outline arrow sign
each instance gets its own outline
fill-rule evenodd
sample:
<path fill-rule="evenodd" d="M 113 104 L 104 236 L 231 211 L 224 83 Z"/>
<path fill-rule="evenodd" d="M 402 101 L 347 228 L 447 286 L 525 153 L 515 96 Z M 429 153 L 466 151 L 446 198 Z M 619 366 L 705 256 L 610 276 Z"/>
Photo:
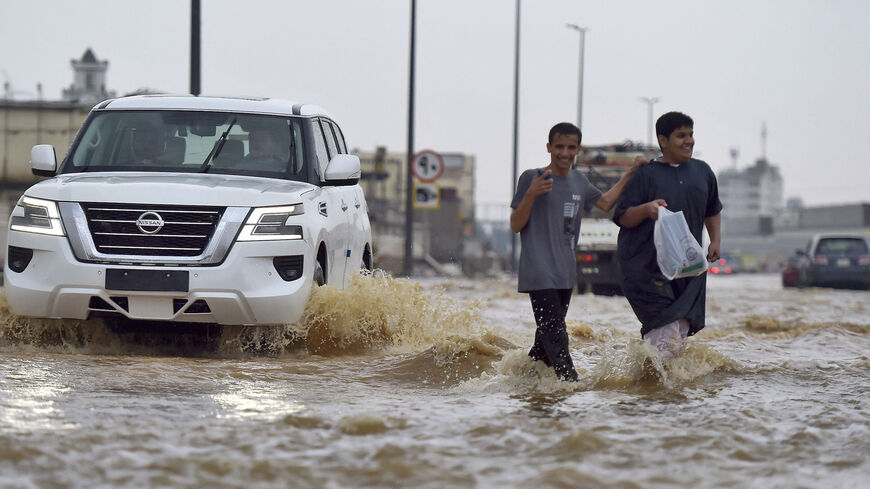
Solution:
<path fill-rule="evenodd" d="M 431 150 L 423 150 L 414 155 L 411 164 L 411 170 L 415 177 L 422 182 L 430 183 L 435 181 L 444 173 L 444 160 L 440 154 Z"/>

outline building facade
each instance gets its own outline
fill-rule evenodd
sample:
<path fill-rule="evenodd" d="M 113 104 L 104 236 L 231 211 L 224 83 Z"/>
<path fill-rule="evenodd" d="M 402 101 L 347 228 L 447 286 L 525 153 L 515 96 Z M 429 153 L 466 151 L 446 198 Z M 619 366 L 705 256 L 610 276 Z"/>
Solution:
<path fill-rule="evenodd" d="M 79 127 L 91 109 L 91 105 L 83 105 L 77 102 L 59 101 L 22 101 L 0 100 L 0 156 L 2 163 L 0 170 L 0 185 L 5 188 L 25 188 L 38 180 L 30 171 L 30 152 L 33 146 L 39 144 L 49 144 L 55 146 L 58 162 L 63 159 Z"/>
<path fill-rule="evenodd" d="M 440 153 L 443 160 L 444 172 L 437 180 L 439 199 L 437 208 L 414 209 L 413 254 L 416 259 L 448 263 L 461 262 L 465 253 L 464 244 L 474 237 L 474 174 L 475 160 L 473 156 L 455 152 Z M 353 150 L 360 159 L 362 171 L 361 182 L 369 207 L 377 258 L 388 269 L 395 269 L 397 261 L 402 259 L 404 251 L 405 219 L 407 195 L 406 178 L 409 167 L 406 154 L 388 151 L 381 146 L 374 151 Z"/>
<path fill-rule="evenodd" d="M 722 216 L 727 219 L 739 219 L 760 216 L 772 217 L 783 209 L 783 181 L 778 168 L 770 163 L 764 158 L 759 158 L 754 166 L 741 170 L 728 169 L 718 175 L 719 194 L 725 210 Z"/>
<path fill-rule="evenodd" d="M 108 60 L 98 60 L 91 49 L 87 48 L 80 60 L 71 60 L 74 76 L 72 85 L 63 91 L 63 99 L 67 101 L 93 105 L 101 101 L 115 96 L 115 92 L 106 89 L 106 74 L 108 67 Z"/>

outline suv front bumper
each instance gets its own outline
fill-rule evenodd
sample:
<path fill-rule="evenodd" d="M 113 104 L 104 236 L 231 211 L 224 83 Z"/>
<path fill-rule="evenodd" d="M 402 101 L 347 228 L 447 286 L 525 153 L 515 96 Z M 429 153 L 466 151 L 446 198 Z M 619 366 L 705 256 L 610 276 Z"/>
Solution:
<path fill-rule="evenodd" d="M 223 262 L 215 266 L 151 266 L 79 262 L 75 257 L 66 237 L 49 236 L 9 230 L 8 245 L 33 250 L 33 257 L 22 272 L 10 271 L 8 255 L 4 272 L 6 295 L 13 312 L 20 315 L 47 318 L 85 319 L 94 311 L 118 313 L 131 319 L 245 325 L 294 323 L 301 317 L 312 286 L 314 251 L 305 240 L 235 242 Z M 109 269 L 160 271 L 187 277 L 186 291 L 179 287 L 163 287 L 171 290 L 111 290 L 106 288 L 106 276 Z M 279 273 L 273 261 L 276 256 L 302 256 L 302 272 L 296 280 L 285 281 Z M 159 284 L 144 288 L 162 288 Z M 124 288 L 135 288 L 126 283 Z"/>

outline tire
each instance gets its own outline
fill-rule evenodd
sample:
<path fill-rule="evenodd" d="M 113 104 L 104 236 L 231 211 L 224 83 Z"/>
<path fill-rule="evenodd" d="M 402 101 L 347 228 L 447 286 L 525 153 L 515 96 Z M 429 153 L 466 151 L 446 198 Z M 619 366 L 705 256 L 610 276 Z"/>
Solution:
<path fill-rule="evenodd" d="M 368 248 L 366 248 L 363 253 L 361 265 L 361 270 L 371 272 L 373 269 L 373 265 L 372 261 L 371 254 Z"/>
<path fill-rule="evenodd" d="M 313 274 L 312 281 L 315 286 L 321 286 L 326 283 L 325 274 L 321 264 L 319 261 L 315 261 Z"/>
<path fill-rule="evenodd" d="M 607 284 L 591 284 L 591 292 L 595 295 L 610 296 L 619 295 L 621 291 L 618 286 Z"/>

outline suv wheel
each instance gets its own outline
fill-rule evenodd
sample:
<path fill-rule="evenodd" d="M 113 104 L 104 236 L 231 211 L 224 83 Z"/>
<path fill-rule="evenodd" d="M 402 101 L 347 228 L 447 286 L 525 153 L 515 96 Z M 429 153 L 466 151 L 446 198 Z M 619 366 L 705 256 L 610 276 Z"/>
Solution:
<path fill-rule="evenodd" d="M 313 274 L 313 283 L 317 286 L 321 286 L 325 284 L 325 274 L 320 262 L 319 261 L 315 261 L 314 269 Z"/>

